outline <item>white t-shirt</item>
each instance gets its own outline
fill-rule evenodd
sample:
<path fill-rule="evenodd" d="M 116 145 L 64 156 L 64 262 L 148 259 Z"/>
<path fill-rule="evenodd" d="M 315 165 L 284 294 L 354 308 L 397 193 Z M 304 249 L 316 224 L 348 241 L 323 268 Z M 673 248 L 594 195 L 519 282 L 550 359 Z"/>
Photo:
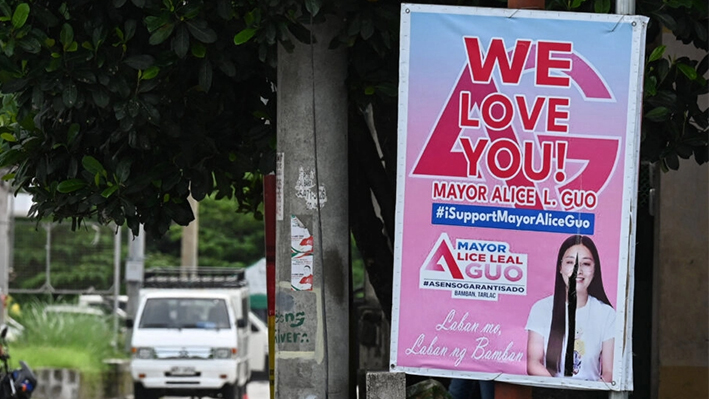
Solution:
<path fill-rule="evenodd" d="M 603 342 L 615 337 L 615 312 L 613 308 L 590 295 L 586 305 L 576 310 L 576 335 L 574 347 L 574 374 L 572 378 L 595 381 L 600 380 L 601 372 L 600 355 Z M 549 296 L 536 302 L 530 311 L 526 329 L 538 333 L 544 337 L 544 362 L 546 362 L 546 352 L 550 334 L 553 303 L 553 296 Z M 568 328 L 568 316 L 566 316 L 565 333 L 562 346 L 560 371 L 557 377 L 563 376 Z M 564 314 L 567 315 L 566 308 Z"/>

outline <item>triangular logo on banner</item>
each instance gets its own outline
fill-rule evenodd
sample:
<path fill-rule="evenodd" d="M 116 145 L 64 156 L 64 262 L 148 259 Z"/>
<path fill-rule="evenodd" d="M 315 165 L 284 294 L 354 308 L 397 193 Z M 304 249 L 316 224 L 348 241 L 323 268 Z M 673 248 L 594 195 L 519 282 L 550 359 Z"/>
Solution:
<path fill-rule="evenodd" d="M 464 277 L 458 266 L 454 256 L 451 250 L 451 244 L 448 236 L 446 233 L 442 233 L 426 259 L 422 267 L 422 271 L 447 272 L 455 279 L 464 279 Z"/>

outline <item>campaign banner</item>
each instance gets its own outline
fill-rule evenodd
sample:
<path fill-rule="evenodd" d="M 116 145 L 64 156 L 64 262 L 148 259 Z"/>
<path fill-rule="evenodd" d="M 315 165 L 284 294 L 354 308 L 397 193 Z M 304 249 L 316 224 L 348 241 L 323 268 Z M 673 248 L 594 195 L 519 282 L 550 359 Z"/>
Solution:
<path fill-rule="evenodd" d="M 401 18 L 397 200 L 391 346 L 391 369 L 414 374 L 502 381 L 541 386 L 617 390 L 632 390 L 631 333 L 633 251 L 640 131 L 640 112 L 646 17 L 636 16 L 403 4 Z"/>

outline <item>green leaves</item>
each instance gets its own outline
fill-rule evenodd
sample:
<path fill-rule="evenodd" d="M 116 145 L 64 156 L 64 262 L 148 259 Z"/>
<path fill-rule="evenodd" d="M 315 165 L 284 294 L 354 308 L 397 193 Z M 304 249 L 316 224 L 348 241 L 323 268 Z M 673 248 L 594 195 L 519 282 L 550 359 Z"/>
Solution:
<path fill-rule="evenodd" d="M 187 55 L 189 48 L 190 41 L 188 31 L 186 25 L 180 25 L 177 30 L 177 31 L 173 40 L 173 48 L 177 56 L 182 59 Z"/>
<path fill-rule="evenodd" d="M 149 44 L 156 45 L 163 43 L 172 33 L 175 27 L 172 14 L 167 12 L 164 12 L 157 16 L 147 16 L 144 21 L 148 31 L 152 33 L 149 40 Z"/>
<path fill-rule="evenodd" d="M 247 42 L 258 32 L 259 26 L 261 23 L 261 12 L 259 8 L 256 8 L 245 14 L 244 19 L 244 23 L 246 24 L 246 28 L 243 29 L 234 36 L 233 40 L 235 45 L 239 45 L 243 44 Z"/>
<path fill-rule="evenodd" d="M 207 48 L 201 43 L 194 43 L 191 47 L 191 54 L 197 58 L 203 58 L 206 56 Z"/>
<path fill-rule="evenodd" d="M 610 12 L 611 8 L 611 1 L 609 0 L 595 0 L 594 3 L 594 12 L 597 13 L 601 13 L 605 14 Z"/>
<path fill-rule="evenodd" d="M 256 29 L 250 28 L 246 28 L 235 35 L 233 40 L 235 45 L 240 45 L 245 43 L 255 35 L 256 31 Z"/>
<path fill-rule="evenodd" d="M 664 3 L 668 6 L 672 8 L 686 7 L 689 8 L 692 6 L 693 1 L 691 0 L 666 0 Z"/>
<path fill-rule="evenodd" d="M 97 187 L 101 187 L 103 182 L 108 176 L 107 172 L 103 165 L 95 158 L 87 155 L 82 158 L 82 166 L 89 174 L 93 176 L 94 184 Z M 112 186 L 112 182 L 105 182 L 109 187 Z"/>
<path fill-rule="evenodd" d="M 119 182 L 123 183 L 127 180 L 130 175 L 130 170 L 133 160 L 129 159 L 123 159 L 118 164 L 115 172 Z"/>
<path fill-rule="evenodd" d="M 209 27 L 207 22 L 203 20 L 187 21 L 186 23 L 189 31 L 194 38 L 201 42 L 206 44 L 213 43 L 217 40 L 217 36 L 216 32 Z"/>
<path fill-rule="evenodd" d="M 68 51 L 74 41 L 74 33 L 73 28 L 70 24 L 66 23 L 62 25 L 60 33 L 60 42 L 63 46 L 64 51 Z"/>
<path fill-rule="evenodd" d="M 708 61 L 707 55 L 700 63 L 681 57 L 676 59 L 662 58 L 665 50 L 664 46 L 659 46 L 648 57 L 645 73 L 643 111 L 643 138 L 641 155 L 642 159 L 652 162 L 659 162 L 664 171 L 678 169 L 680 158 L 686 159 L 694 156 L 697 163 L 707 162 L 707 131 L 709 127 L 706 109 L 702 110 L 698 103 L 698 96 L 707 93 L 707 82 L 702 75 L 706 72 Z"/>
<path fill-rule="evenodd" d="M 98 174 L 102 174 L 106 172 L 102 164 L 98 160 L 91 156 L 84 156 L 82 159 L 82 165 L 87 171 L 93 175 Z"/>
<path fill-rule="evenodd" d="M 231 19 L 233 15 L 233 9 L 231 3 L 231 1 L 227 0 L 217 0 L 217 11 L 219 16 L 223 19 L 227 21 Z"/>
<path fill-rule="evenodd" d="M 152 66 L 148 68 L 141 74 L 141 79 L 144 80 L 149 80 L 155 78 L 158 74 L 160 70 L 160 68 L 156 66 Z"/>
<path fill-rule="evenodd" d="M 260 57 L 275 56 L 276 45 L 287 24 L 284 18 L 263 17 L 277 4 L 265 3 L 246 6 L 226 0 L 207 2 L 116 0 L 101 2 L 13 2 L 12 9 L 0 0 L 0 73 L 0 89 L 18 100 L 12 127 L 0 131 L 0 163 L 8 168 L 14 189 L 28 190 L 37 200 L 36 215 L 43 218 L 84 217 L 99 216 L 104 222 L 115 221 L 137 229 L 143 223 L 152 234 L 163 234 L 174 222 L 185 223 L 193 218 L 186 201 L 193 178 L 202 197 L 212 192 L 214 175 L 220 176 L 222 195 L 238 196 L 245 210 L 260 200 L 258 191 L 231 181 L 233 177 L 257 172 L 264 151 L 271 151 L 275 125 L 263 125 L 275 112 L 271 82 L 276 73 L 271 66 L 260 63 Z M 234 37 L 244 27 L 252 30 L 242 35 L 244 41 L 258 40 L 256 46 L 234 46 Z M 220 153 L 235 155 L 234 163 L 220 158 Z M 257 137 L 249 132 L 263 132 Z M 244 26 L 246 18 L 252 26 Z"/>
<path fill-rule="evenodd" d="M 124 26 L 125 30 L 125 41 L 127 41 L 131 39 L 134 35 L 136 30 L 137 25 L 137 21 L 133 19 L 129 19 L 125 22 Z"/>
<path fill-rule="evenodd" d="M 164 25 L 159 28 L 150 36 L 149 43 L 152 45 L 157 45 L 163 42 L 168 38 L 169 38 L 172 33 L 174 29 L 174 25 L 170 23 Z"/>
<path fill-rule="evenodd" d="M 9 150 L 0 152 L 0 166 L 6 167 L 7 166 L 12 166 L 21 160 L 23 155 L 20 151 L 12 149 L 14 150 Z"/>
<path fill-rule="evenodd" d="M 79 179 L 69 179 L 59 183 L 56 188 L 59 193 L 71 193 L 81 189 L 87 186 L 86 181 Z"/>
<path fill-rule="evenodd" d="M 305 5 L 306 9 L 311 15 L 316 16 L 320 10 L 322 4 L 322 0 L 305 0 Z"/>
<path fill-rule="evenodd" d="M 28 83 L 27 79 L 12 79 L 5 82 L 0 85 L 1 92 L 5 94 L 15 93 L 22 90 L 26 88 Z"/>
<path fill-rule="evenodd" d="M 69 127 L 68 131 L 67 132 L 67 144 L 72 144 L 74 140 L 78 134 L 80 130 L 80 125 L 77 123 L 72 123 Z"/>
<path fill-rule="evenodd" d="M 117 185 L 109 185 L 106 189 L 102 191 L 101 196 L 104 198 L 108 198 L 114 194 L 119 188 L 119 186 Z"/>
<path fill-rule="evenodd" d="M 0 139 L 2 139 L 8 142 L 16 142 L 17 140 L 13 134 L 5 132 L 7 133 L 4 133 L 0 134 Z"/>
<path fill-rule="evenodd" d="M 76 103 L 78 96 L 78 89 L 76 85 L 72 82 L 66 86 L 62 92 L 62 99 L 63 103 L 66 108 L 73 108 Z"/>
<path fill-rule="evenodd" d="M 685 76 L 691 80 L 696 80 L 699 76 L 696 70 L 691 66 L 684 63 L 679 63 L 678 62 L 677 67 Z"/>
<path fill-rule="evenodd" d="M 645 116 L 646 119 L 656 122 L 661 122 L 666 120 L 670 114 L 670 109 L 661 106 L 653 109 L 646 113 Z"/>
<path fill-rule="evenodd" d="M 661 59 L 663 55 L 666 48 L 666 46 L 662 45 L 660 45 L 654 49 L 649 57 L 647 62 L 650 63 L 657 60 Z"/>
<path fill-rule="evenodd" d="M 108 105 L 110 101 L 110 97 L 105 89 L 101 88 L 97 88 L 97 89 L 91 92 L 92 98 L 95 104 L 100 108 L 104 108 Z"/>
<path fill-rule="evenodd" d="M 144 20 L 148 32 L 153 32 L 165 25 L 168 24 L 171 18 L 169 13 L 162 13 L 158 16 L 147 16 Z"/>
<path fill-rule="evenodd" d="M 134 69 L 139 70 L 144 70 L 149 68 L 154 65 L 155 59 L 150 55 L 135 55 L 137 56 L 132 56 L 125 59 L 124 63 Z"/>
<path fill-rule="evenodd" d="M 30 6 L 26 3 L 21 3 L 17 5 L 17 6 L 12 16 L 11 22 L 13 26 L 16 30 L 22 28 L 25 24 L 29 15 L 30 11 Z"/>
<path fill-rule="evenodd" d="M 198 76 L 199 86 L 207 93 L 211 87 L 212 83 L 212 76 L 213 72 L 211 64 L 206 58 L 202 63 L 200 67 Z"/>
<path fill-rule="evenodd" d="M 261 12 L 259 8 L 255 8 L 249 12 L 244 16 L 244 23 L 245 23 L 247 27 L 257 27 L 260 25 L 261 21 Z"/>

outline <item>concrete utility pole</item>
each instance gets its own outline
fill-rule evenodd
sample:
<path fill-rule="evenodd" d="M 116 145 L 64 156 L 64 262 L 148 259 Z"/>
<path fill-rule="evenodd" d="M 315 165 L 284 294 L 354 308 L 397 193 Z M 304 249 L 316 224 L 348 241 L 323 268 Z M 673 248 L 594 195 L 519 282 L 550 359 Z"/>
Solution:
<path fill-rule="evenodd" d="M 126 313 L 130 319 L 134 320 L 137 312 L 139 296 L 139 291 L 142 285 L 144 268 L 145 236 L 143 226 L 141 223 L 138 236 L 132 236 L 130 229 L 127 229 L 128 233 L 128 256 L 126 262 L 126 270 L 125 274 L 126 282 L 126 291 L 128 298 Z M 130 344 L 133 330 L 129 330 L 126 336 L 126 350 L 130 353 Z"/>
<path fill-rule="evenodd" d="M 198 265 L 198 241 L 199 219 L 199 204 L 190 194 L 188 201 L 193 211 L 195 219 L 188 225 L 184 227 L 181 242 L 181 267 L 184 272 L 190 271 L 194 271 Z"/>
<path fill-rule="evenodd" d="M 0 181 L 0 295 L 4 298 L 9 292 L 9 273 L 11 257 L 10 256 L 12 248 L 11 243 L 11 235 L 10 230 L 11 224 L 10 193 L 8 183 Z M 0 324 L 4 324 L 6 320 L 7 312 L 5 308 L 4 303 L 0 303 Z"/>
<path fill-rule="evenodd" d="M 343 23 L 332 17 L 327 23 L 310 26 L 316 41 L 312 46 L 293 39 L 295 50 L 289 53 L 279 46 L 278 61 L 278 119 L 277 134 L 279 157 L 277 168 L 276 237 L 275 398 L 287 399 L 350 398 L 351 385 L 349 371 L 349 239 L 348 214 L 346 53 L 343 49 L 329 50 L 328 45 Z"/>
<path fill-rule="evenodd" d="M 113 344 L 114 348 L 117 348 L 117 340 L 119 332 L 118 308 L 120 291 L 121 260 L 121 237 L 122 227 L 117 225 L 117 231 L 114 238 L 114 262 L 113 299 L 113 326 L 114 340 Z"/>

